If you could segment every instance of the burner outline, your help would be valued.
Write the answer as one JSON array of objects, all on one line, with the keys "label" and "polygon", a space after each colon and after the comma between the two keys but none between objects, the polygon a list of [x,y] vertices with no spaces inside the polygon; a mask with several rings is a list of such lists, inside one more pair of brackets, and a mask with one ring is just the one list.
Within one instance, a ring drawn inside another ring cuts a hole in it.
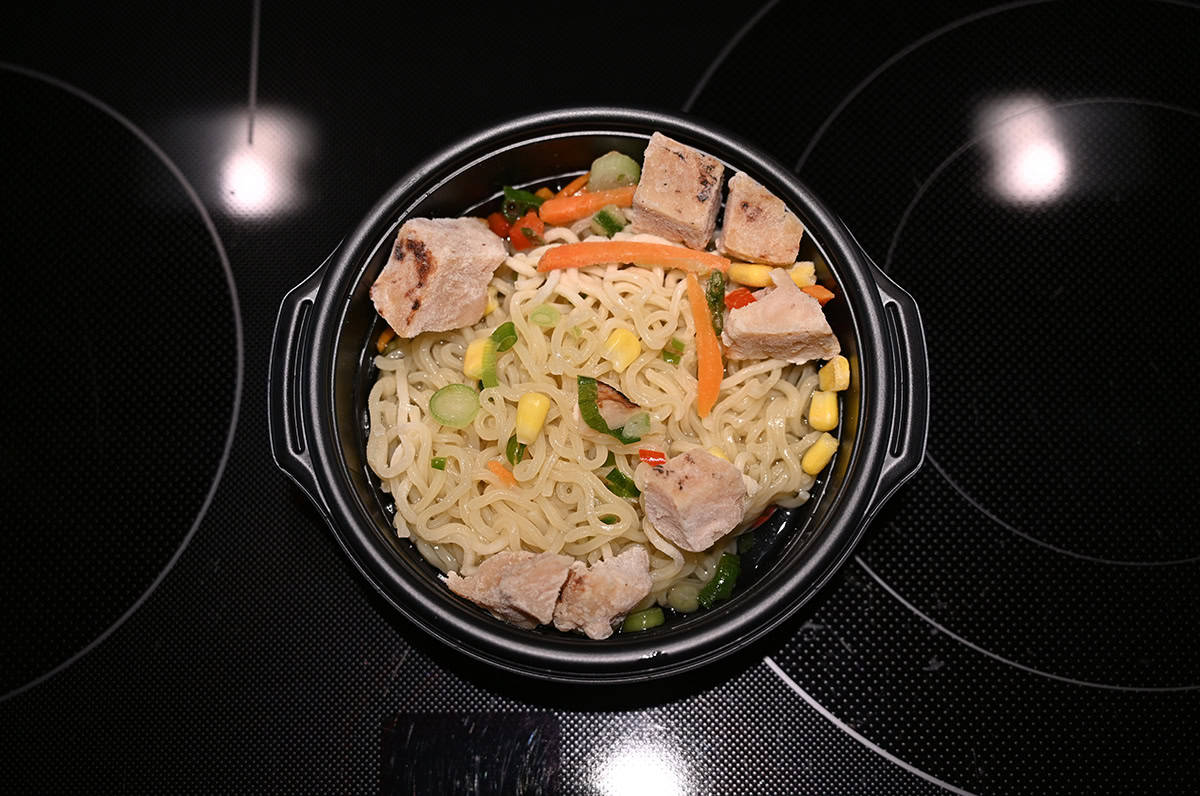
[{"label": "burner outline", "polygon": [[703,73],[682,107],[683,112],[690,112],[694,104],[718,69],[741,41],[778,2],[778,0],[768,0],[756,13],[751,16],[720,50]]},{"label": "burner outline", "polygon": [[244,377],[244,342],[240,306],[231,264],[214,222],[196,191],[175,163],[141,128],[106,103],[83,90],[65,81],[34,69],[0,60],[0,69],[24,76],[64,91],[105,113],[130,132],[150,150],[176,179],[199,214],[218,254],[230,292],[236,343],[236,370],[232,411],[225,443],[211,484],[194,520],[175,551],[142,594],[108,627],[88,644],[49,670],[20,686],[0,695],[1,703],[35,688],[65,670],[99,646],[136,612],[165,579],[181,557],[208,511],[229,459],[239,417]]},{"label": "burner outline", "polygon": [[[1174,104],[1136,98],[1118,97],[1090,97],[1035,106],[1003,119],[958,147],[932,170],[916,191],[903,212],[892,235],[885,258],[881,265],[882,270],[890,274],[897,245],[911,215],[929,189],[949,166],[961,156],[975,147],[995,129],[1025,114],[1043,111],[1104,104],[1125,104],[1171,111],[1200,119],[1200,111]],[[1200,555],[1181,558],[1140,561],[1106,558],[1080,553],[1051,544],[1013,526],[986,508],[955,482],[931,454],[927,452],[926,458],[943,479],[965,500],[984,516],[1023,539],[1060,554],[1091,562],[1119,566],[1142,567],[1178,565],[1200,562]]]}]

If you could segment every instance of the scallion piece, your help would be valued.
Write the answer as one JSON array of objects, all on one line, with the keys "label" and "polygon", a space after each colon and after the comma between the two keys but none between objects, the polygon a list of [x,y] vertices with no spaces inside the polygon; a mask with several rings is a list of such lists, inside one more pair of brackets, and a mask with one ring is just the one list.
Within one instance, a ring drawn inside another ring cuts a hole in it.
[{"label": "scallion piece", "polygon": [[626,423],[622,429],[622,433],[627,437],[639,439],[647,434],[650,429],[650,417],[648,412],[639,412],[631,417]]},{"label": "scallion piece", "polygon": [[498,346],[495,340],[488,338],[483,345],[482,356],[482,366],[480,374],[480,383],[484,389],[499,386],[497,372],[497,356]]},{"label": "scallion piece", "polygon": [[727,599],[731,596],[740,572],[740,558],[737,554],[724,553],[718,562],[712,577],[699,592],[698,599],[699,603],[706,608],[711,608],[716,602]]},{"label": "scallion piece", "polygon": [[519,442],[516,436],[512,435],[506,444],[505,455],[510,464],[515,467],[516,464],[524,458],[527,446]]},{"label": "scallion piece", "polygon": [[444,471],[446,468],[447,459],[444,457],[432,457],[429,465],[434,469]]},{"label": "scallion piece", "polygon": [[625,475],[621,470],[614,466],[602,479],[608,489],[614,494],[623,498],[635,498],[641,495],[640,491],[629,476]]},{"label": "scallion piece", "polygon": [[592,162],[589,174],[588,191],[594,191],[605,190],[637,184],[640,178],[641,168],[635,160],[627,155],[616,151],[611,151],[597,158]]},{"label": "scallion piece", "polygon": [[627,223],[626,217],[616,205],[606,205],[592,216],[590,227],[592,231],[610,238],[625,227]]},{"label": "scallion piece", "polygon": [[720,337],[723,330],[723,322],[725,287],[725,277],[720,271],[714,270],[711,274],[706,285],[706,296],[715,334]]},{"label": "scallion piece", "polygon": [[[611,435],[624,444],[628,444],[640,441],[641,436],[631,436],[625,433],[624,429],[610,429],[600,413],[597,401],[598,382],[592,377],[580,376],[577,378],[578,402],[581,416],[590,428],[600,432]],[[649,429],[647,416],[647,431]]]},{"label": "scallion piece", "polygon": [[621,520],[617,515],[607,514],[603,515],[599,518],[601,522],[607,525],[615,524]]},{"label": "scallion piece", "polygon": [[470,424],[477,414],[480,407],[478,393],[469,386],[462,384],[450,384],[436,391],[431,397],[429,403],[429,411],[432,417],[442,425],[454,428],[463,428]]},{"label": "scallion piece", "polygon": [[622,628],[622,632],[633,632],[642,631],[662,625],[665,621],[664,613],[658,605],[645,610],[630,614],[624,621]]},{"label": "scallion piece", "polygon": [[495,329],[491,335],[491,339],[496,342],[496,352],[501,353],[510,349],[516,344],[518,337],[513,322],[508,321],[503,323]]},{"label": "scallion piece", "polygon": [[536,325],[544,327],[552,327],[556,326],[560,318],[559,310],[553,306],[548,304],[543,304],[532,311],[529,316],[529,320]]},{"label": "scallion piece", "polygon": [[681,356],[684,350],[684,343],[676,338],[672,338],[662,351],[662,359],[672,365],[678,365],[681,359]]}]

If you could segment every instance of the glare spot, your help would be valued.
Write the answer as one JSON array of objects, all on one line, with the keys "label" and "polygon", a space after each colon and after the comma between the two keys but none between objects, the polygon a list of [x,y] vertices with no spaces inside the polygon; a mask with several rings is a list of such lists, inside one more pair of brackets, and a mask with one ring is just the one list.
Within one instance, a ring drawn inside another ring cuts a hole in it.
[{"label": "glare spot", "polygon": [[607,796],[625,796],[629,794],[652,794],[656,796],[676,796],[684,793],[684,784],[681,780],[680,762],[669,748],[638,744],[618,748],[603,764],[598,772],[596,784],[599,791]]},{"label": "glare spot", "polygon": [[1068,189],[1070,165],[1059,124],[1047,100],[1033,96],[1013,96],[985,102],[976,117],[976,134],[981,137],[989,158],[988,189],[1000,199],[1017,204],[1041,204],[1060,197]]},{"label": "glare spot", "polygon": [[251,149],[231,153],[224,165],[224,172],[222,178],[222,188],[226,198],[228,208],[239,215],[260,215],[272,210],[278,196],[278,187],[272,184],[272,177],[267,167]]}]

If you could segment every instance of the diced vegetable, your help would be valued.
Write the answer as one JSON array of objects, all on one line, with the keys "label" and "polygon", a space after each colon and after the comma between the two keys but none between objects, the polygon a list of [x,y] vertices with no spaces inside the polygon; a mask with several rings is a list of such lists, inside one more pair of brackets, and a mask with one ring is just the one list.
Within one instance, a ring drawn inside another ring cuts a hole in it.
[{"label": "diced vegetable", "polygon": [[464,384],[450,384],[436,391],[431,397],[429,403],[429,411],[434,420],[442,425],[454,428],[463,428],[470,424],[475,417],[480,407],[478,392]]},{"label": "diced vegetable", "polygon": [[748,263],[731,263],[728,273],[730,280],[753,287],[765,287],[773,284],[771,277],[772,266]]},{"label": "diced vegetable", "polygon": [[631,478],[626,475],[615,466],[604,476],[602,480],[610,491],[620,497],[625,498],[636,498],[641,494]]},{"label": "diced vegetable", "polygon": [[547,224],[562,225],[591,215],[607,205],[611,204],[620,207],[631,207],[635,188],[627,187],[609,190],[583,193],[576,196],[556,197],[544,202],[539,211],[541,219]]},{"label": "diced vegetable", "polygon": [[622,628],[622,632],[639,632],[662,625],[665,621],[664,613],[658,605],[647,609],[628,615],[624,621]]},{"label": "diced vegetable", "polygon": [[527,191],[515,189],[510,186],[503,186],[504,199],[502,205],[502,212],[505,218],[511,222],[516,220],[531,210],[537,210],[545,200]]},{"label": "diced vegetable", "polygon": [[662,351],[662,359],[670,364],[677,365],[679,364],[684,348],[684,343],[676,338],[672,338]]},{"label": "diced vegetable", "polygon": [[527,446],[519,441],[516,435],[512,435],[509,439],[506,445],[505,456],[509,463],[514,466],[524,458]]},{"label": "diced vegetable", "polygon": [[487,220],[489,227],[498,237],[505,238],[508,236],[510,225],[508,220],[499,212],[494,212],[488,215]]},{"label": "diced vegetable", "polygon": [[555,195],[556,198],[570,196],[584,189],[590,178],[590,171],[585,173],[574,179]]},{"label": "diced vegetable", "polygon": [[529,320],[536,325],[544,327],[552,327],[556,326],[560,318],[560,311],[553,306],[548,304],[543,304],[532,311],[529,316]]},{"label": "diced vegetable", "polygon": [[593,161],[590,172],[590,178],[588,182],[588,191],[595,191],[606,190],[626,186],[635,186],[640,179],[641,169],[637,162],[630,157],[617,151],[611,151]]},{"label": "diced vegetable", "polygon": [[599,432],[611,435],[624,444],[629,444],[639,441],[641,436],[630,436],[625,433],[624,428],[611,429],[601,414],[598,404],[598,381],[592,377],[580,376],[577,379],[578,401],[581,417],[589,427]]},{"label": "diced vegetable", "polygon": [[499,386],[497,370],[498,346],[493,338],[485,338],[485,344],[482,348],[479,380],[485,389]]},{"label": "diced vegetable", "polygon": [[511,487],[519,484],[512,472],[499,462],[495,461],[489,461],[486,465],[489,470],[497,476],[503,485]]},{"label": "diced vegetable", "polygon": [[737,554],[724,553],[719,560],[712,577],[699,592],[698,601],[704,608],[711,608],[716,602],[724,600],[732,596],[733,590],[740,573],[740,558]]},{"label": "diced vegetable", "polygon": [[639,412],[631,417],[622,428],[622,432],[626,438],[639,439],[645,436],[650,431],[650,417],[648,412]]},{"label": "diced vegetable", "polygon": [[740,287],[725,295],[724,299],[724,303],[727,309],[734,309],[746,306],[757,301],[751,291],[744,287]]},{"label": "diced vegetable", "polygon": [[621,374],[641,354],[642,348],[640,340],[633,332],[625,328],[617,328],[612,331],[605,344],[602,351],[602,356],[610,361],[615,371]]},{"label": "diced vegetable", "polygon": [[808,415],[808,423],[814,430],[829,431],[837,427],[838,423],[838,412],[837,393],[833,391],[815,390],[812,394]]},{"label": "diced vegetable", "polygon": [[520,443],[527,445],[531,444],[535,441],[543,426],[551,405],[550,398],[542,393],[530,391],[523,394],[518,401],[516,424],[516,436]]},{"label": "diced vegetable", "polygon": [[652,466],[659,466],[667,463],[667,457],[665,453],[656,450],[646,449],[639,449],[639,459],[643,462]]},{"label": "diced vegetable", "polygon": [[385,352],[389,342],[395,337],[395,332],[390,326],[386,326],[380,333],[376,341],[376,346],[377,352],[381,354]]},{"label": "diced vegetable", "polygon": [[689,580],[683,580],[672,586],[667,593],[667,600],[670,607],[675,611],[682,614],[692,613],[699,608],[698,596],[701,586],[693,581]]},{"label": "diced vegetable", "polygon": [[729,266],[729,260],[719,255],[667,244],[627,241],[589,241],[562,245],[547,249],[539,261],[538,270],[544,272],[567,268],[577,268],[610,263],[625,263],[648,267],[658,266],[700,273],[716,270],[725,271]]},{"label": "diced vegetable", "polygon": [[503,352],[509,350],[517,341],[518,338],[513,321],[508,321],[499,325],[491,334],[491,339],[496,342],[497,352]]},{"label": "diced vegetable", "polygon": [[816,299],[822,305],[835,298],[835,294],[831,291],[823,286],[819,285],[811,285],[800,288],[801,290]]},{"label": "diced vegetable", "polygon": [[554,192],[547,187],[542,187],[537,189],[534,193],[535,195],[544,200],[549,199],[554,197]]},{"label": "diced vegetable", "polygon": [[432,457],[429,465],[434,469],[444,471],[446,468],[447,459],[444,457]]},{"label": "diced vegetable", "polygon": [[509,231],[509,239],[514,249],[520,251],[544,243],[542,236],[545,230],[545,225],[536,212],[532,210],[514,222]]},{"label": "diced vegetable", "polygon": [[850,376],[848,361],[843,355],[837,355],[823,366],[818,372],[820,389],[836,391],[848,389]]},{"label": "diced vegetable", "polygon": [[463,367],[464,376],[470,380],[481,380],[484,364],[484,350],[489,347],[493,349],[493,366],[494,368],[495,341],[486,337],[473,340],[468,346],[464,356]]},{"label": "diced vegetable", "polygon": [[814,285],[816,283],[814,262],[797,262],[790,271],[789,274],[795,284],[801,288]]},{"label": "diced vegetable", "polygon": [[717,401],[721,381],[723,377],[723,366],[721,350],[712,326],[706,301],[695,274],[690,272],[687,275],[687,291],[696,331],[696,343],[698,359],[698,378],[697,411],[701,418],[705,418]]},{"label": "diced vegetable", "polygon": [[714,332],[719,338],[723,330],[724,299],[725,293],[725,276],[719,271],[713,271],[710,275],[706,285],[706,296]]},{"label": "diced vegetable", "polygon": [[708,448],[708,452],[713,455],[726,461],[730,461],[728,457],[720,447],[715,446]]},{"label": "diced vegetable", "polygon": [[604,235],[611,238],[615,233],[621,231],[628,222],[624,214],[616,205],[607,205],[594,214],[591,221],[591,228],[594,233]]},{"label": "diced vegetable", "polygon": [[804,454],[801,461],[802,468],[808,475],[817,475],[830,461],[837,449],[838,440],[826,432],[821,435]]}]

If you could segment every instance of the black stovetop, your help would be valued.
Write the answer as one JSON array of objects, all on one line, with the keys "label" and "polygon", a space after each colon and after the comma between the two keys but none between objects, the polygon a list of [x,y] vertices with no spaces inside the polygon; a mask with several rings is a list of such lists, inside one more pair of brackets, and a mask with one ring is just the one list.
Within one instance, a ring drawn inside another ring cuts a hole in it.
[{"label": "black stovetop", "polygon": [[[956,4],[770,3],[698,13],[615,1],[570,21],[557,8],[494,4],[447,16],[434,7],[299,7],[245,4],[60,5],[0,11],[0,83],[7,352],[6,522],[1,550],[0,779],[15,790],[531,792],[597,793],[1183,791],[1200,779],[1200,538],[1194,522],[1197,369],[1191,329],[1200,245],[1200,7],[1176,2]],[[933,410],[926,467],[886,508],[840,576],[793,620],[745,653],[688,677],[633,688],[571,689],[510,678],[462,659],[398,617],[357,575],[316,513],[270,460],[265,382],[273,322],[282,295],[318,265],[382,193],[426,154],[488,122],[542,108],[595,102],[680,109],[731,128],[789,165],[843,218],[875,260],[918,299],[927,329]]]}]

